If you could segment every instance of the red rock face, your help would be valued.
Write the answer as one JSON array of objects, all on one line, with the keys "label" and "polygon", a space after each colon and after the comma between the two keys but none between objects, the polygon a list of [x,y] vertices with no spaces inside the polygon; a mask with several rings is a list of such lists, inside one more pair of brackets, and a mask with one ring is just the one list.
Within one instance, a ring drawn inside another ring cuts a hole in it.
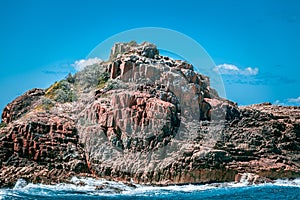
[{"label": "red rock face", "polygon": [[[52,178],[56,180],[65,179],[66,173],[78,173],[89,172],[85,158],[84,151],[79,144],[77,131],[74,123],[71,119],[52,116],[49,120],[47,115],[39,115],[34,119],[26,123],[20,123],[8,128],[1,133],[0,146],[1,165],[7,173],[0,174],[1,178],[1,184],[5,185],[10,183],[3,180],[10,174],[12,179],[11,181],[15,181],[21,176],[25,175],[21,173],[8,173],[17,168],[25,173],[28,179],[39,181],[37,180],[37,175],[31,172],[35,171],[35,168],[42,168],[47,169],[48,173],[52,172],[58,174]],[[49,179],[43,180],[43,182],[48,183],[52,182],[50,175]]]},{"label": "red rock face", "polygon": [[[134,92],[122,92],[111,96],[110,99],[99,99],[92,104],[84,113],[83,119],[86,124],[91,123],[101,126],[105,131],[105,133],[109,140],[122,149],[127,148],[135,148],[130,144],[124,144],[123,141],[132,140],[132,137],[139,137],[142,141],[146,140],[151,142],[150,138],[154,139],[160,135],[167,136],[174,135],[179,125],[178,110],[174,104],[159,99],[148,93]],[[148,148],[148,145],[136,147],[136,148],[140,149]],[[151,143],[153,149],[157,144]],[[84,132],[79,131],[80,134],[84,134]],[[139,134],[143,131],[143,135]]]},{"label": "red rock face", "polygon": [[12,102],[5,107],[3,112],[2,115],[2,122],[7,124],[14,120],[18,119],[19,118],[30,110],[35,101],[37,101],[41,96],[45,94],[43,89],[33,89],[27,92],[23,95],[17,98]]},{"label": "red rock face", "polygon": [[[299,155],[300,147],[300,107],[282,107],[265,104],[243,107],[239,107],[234,103],[219,97],[216,91],[210,87],[209,78],[194,71],[192,65],[182,61],[177,61],[159,55],[155,45],[147,43],[139,44],[132,42],[118,44],[113,47],[109,62],[88,67],[75,78],[76,82],[67,82],[71,89],[77,91],[77,97],[75,102],[60,103],[44,95],[44,91],[36,89],[30,91],[15,100],[6,107],[2,115],[2,121],[7,127],[0,128],[0,186],[11,186],[19,178],[24,178],[29,181],[48,183],[66,182],[71,176],[77,175],[103,177],[115,180],[127,181],[131,179],[139,183],[162,184],[219,182],[224,181],[238,181],[245,178],[256,184],[270,179],[300,177]],[[101,71],[109,74],[110,79],[105,85],[96,74]],[[50,101],[54,104],[49,108],[43,109],[43,101]],[[96,79],[100,84],[94,83]]]}]

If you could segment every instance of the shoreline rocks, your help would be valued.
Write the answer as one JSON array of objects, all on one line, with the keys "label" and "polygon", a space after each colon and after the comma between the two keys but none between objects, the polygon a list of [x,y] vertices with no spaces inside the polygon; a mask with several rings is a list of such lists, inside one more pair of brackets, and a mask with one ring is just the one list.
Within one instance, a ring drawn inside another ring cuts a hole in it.
[{"label": "shoreline rocks", "polygon": [[155,185],[162,185],[242,181],[247,180],[251,183],[269,182],[278,178],[296,178],[300,176],[300,107],[292,107],[274,106],[269,103],[238,107],[236,103],[219,97],[215,90],[211,88],[209,78],[194,71],[193,66],[183,61],[178,61],[160,55],[155,45],[146,42],[141,44],[132,43],[118,43],[113,47],[110,60],[89,66],[76,74],[56,83],[46,90],[32,89],[6,106],[2,114],[2,123],[6,125],[0,129],[0,187],[12,187],[20,177],[29,182],[51,184],[67,182],[74,176],[85,176],[127,182]]}]

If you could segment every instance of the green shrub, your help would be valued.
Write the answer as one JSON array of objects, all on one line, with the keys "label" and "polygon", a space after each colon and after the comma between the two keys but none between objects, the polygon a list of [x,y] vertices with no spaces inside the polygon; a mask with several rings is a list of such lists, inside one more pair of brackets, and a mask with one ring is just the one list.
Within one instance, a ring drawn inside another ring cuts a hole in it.
[{"label": "green shrub", "polygon": [[2,122],[1,121],[0,128],[5,127],[8,125],[4,122]]},{"label": "green shrub", "polygon": [[54,101],[48,98],[43,98],[41,104],[37,105],[34,109],[36,110],[43,111],[50,111],[53,106],[54,108],[55,103]]},{"label": "green shrub", "polygon": [[74,76],[70,73],[66,76],[65,80],[70,83],[72,84],[75,83],[75,74]]},{"label": "green shrub", "polygon": [[104,88],[106,85],[106,84],[110,77],[108,72],[104,72],[102,73],[101,73],[99,77],[98,82],[97,88],[100,89]]},{"label": "green shrub", "polygon": [[76,99],[76,94],[73,89],[72,86],[73,85],[66,80],[61,80],[63,81],[56,82],[46,90],[45,97],[56,101],[62,103],[75,101]]},{"label": "green shrub", "polygon": [[46,98],[42,100],[42,105],[44,110],[50,110],[55,104],[53,101],[47,98]]},{"label": "green shrub", "polygon": [[107,81],[109,77],[108,78],[106,73],[105,75],[105,70],[106,70],[105,66],[103,66],[99,64],[95,64],[86,67],[81,71],[77,72],[74,76],[76,85],[85,90],[85,89],[90,90],[95,88],[98,87],[99,84]]},{"label": "green shrub", "polygon": [[108,90],[119,89],[121,86],[119,81],[117,80],[111,79],[113,80],[109,80],[106,86],[107,91]]},{"label": "green shrub", "polygon": [[99,77],[98,84],[105,83],[109,80],[110,76],[108,72],[105,72],[101,73]]}]

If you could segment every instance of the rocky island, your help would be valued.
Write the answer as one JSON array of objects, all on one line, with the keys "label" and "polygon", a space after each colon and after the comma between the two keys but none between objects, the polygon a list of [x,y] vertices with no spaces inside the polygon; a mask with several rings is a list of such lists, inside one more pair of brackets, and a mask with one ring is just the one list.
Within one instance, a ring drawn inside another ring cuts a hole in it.
[{"label": "rocky island", "polygon": [[277,106],[266,103],[240,107],[235,103],[221,97],[210,85],[209,77],[196,72],[191,64],[160,55],[155,45],[145,42],[141,44],[131,43],[118,43],[113,46],[109,60],[100,62],[87,67],[73,75],[68,75],[65,79],[55,83],[47,89],[32,89],[8,104],[2,114],[0,133],[0,187],[13,187],[20,177],[28,182],[50,184],[69,182],[72,177],[92,177],[126,182],[155,185],[224,182],[239,181],[246,176],[252,183],[259,183],[281,178],[300,178],[300,107],[292,106]]}]

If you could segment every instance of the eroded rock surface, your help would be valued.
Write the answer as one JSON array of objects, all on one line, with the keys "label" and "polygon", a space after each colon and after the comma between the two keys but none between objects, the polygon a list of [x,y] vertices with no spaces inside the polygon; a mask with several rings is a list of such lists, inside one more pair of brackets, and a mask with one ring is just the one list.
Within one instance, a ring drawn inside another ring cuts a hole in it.
[{"label": "eroded rock surface", "polygon": [[19,118],[25,114],[32,109],[32,105],[42,96],[45,94],[44,90],[40,89],[33,89],[31,90],[30,90],[21,96],[17,98],[5,107],[2,114],[2,122],[6,124],[18,119]]},{"label": "eroded rock surface", "polygon": [[74,175],[102,177],[114,180],[128,181],[133,180],[137,183],[156,184],[200,183],[234,181],[240,181],[248,173],[247,178],[257,183],[279,178],[295,178],[300,176],[300,107],[290,107],[274,106],[267,103],[242,107],[218,96],[217,92],[210,86],[209,78],[196,72],[191,64],[159,55],[159,52],[154,44],[129,42],[131,43],[118,43],[112,48],[110,60],[87,67],[73,76],[69,76],[45,90],[34,89],[17,98],[3,110],[0,132],[0,186],[11,186],[20,178],[33,182],[41,182],[49,184],[68,181]]}]

